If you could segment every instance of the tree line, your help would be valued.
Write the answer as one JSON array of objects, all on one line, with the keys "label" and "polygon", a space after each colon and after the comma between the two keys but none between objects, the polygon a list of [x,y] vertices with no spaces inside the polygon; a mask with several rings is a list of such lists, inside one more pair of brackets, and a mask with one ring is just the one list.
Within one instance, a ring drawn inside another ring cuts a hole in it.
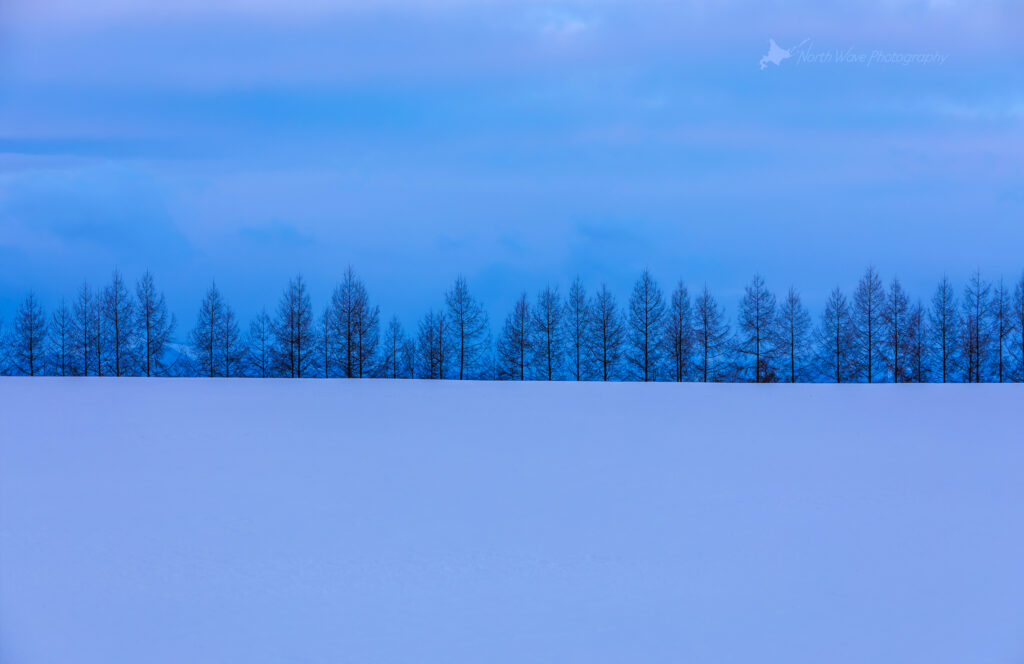
[{"label": "tree line", "polygon": [[249,320],[247,329],[214,282],[205,294],[184,343],[174,342],[177,324],[148,270],[131,286],[117,270],[102,289],[83,283],[70,301],[64,300],[48,315],[33,292],[25,296],[8,328],[0,319],[0,373],[35,376],[158,376],[344,378],[746,382],[1024,382],[1024,275],[1014,284],[986,281],[977,270],[960,290],[943,276],[928,301],[913,300],[896,278],[884,284],[875,268],[867,268],[851,295],[833,288],[817,317],[809,312],[794,287],[779,298],[757,274],[745,288],[733,321],[706,285],[693,294],[681,280],[666,295],[648,271],[642,272],[624,304],[604,284],[590,293],[578,277],[563,294],[557,286],[548,286],[532,297],[525,292],[514,301],[494,339],[487,311],[460,275],[437,307],[429,310],[410,331],[394,316],[385,324],[363,281],[348,267],[322,312],[316,314],[302,276],[290,280],[273,311],[262,310]]}]

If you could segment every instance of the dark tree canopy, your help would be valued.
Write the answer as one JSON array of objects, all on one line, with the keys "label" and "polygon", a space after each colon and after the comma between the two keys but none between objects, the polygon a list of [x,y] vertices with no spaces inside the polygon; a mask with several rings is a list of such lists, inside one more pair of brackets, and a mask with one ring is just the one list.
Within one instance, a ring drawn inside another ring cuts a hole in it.
[{"label": "dark tree canopy", "polygon": [[464,277],[459,276],[446,295],[447,312],[452,338],[453,366],[453,377],[459,380],[483,377],[490,363],[489,350],[491,343],[488,317],[481,303],[472,296]]},{"label": "dark tree canopy", "polygon": [[316,374],[318,360],[311,302],[304,280],[300,275],[290,281],[279,302],[277,316],[273,322],[272,331],[274,342],[272,346],[272,364],[275,374],[281,377],[295,378],[312,377]]},{"label": "dark tree canopy", "polygon": [[531,344],[531,333],[532,317],[527,295],[523,293],[516,301],[505,322],[498,340],[496,352],[496,371],[498,379],[526,381],[533,352]]},{"label": "dark tree canopy", "polygon": [[1012,282],[1001,277],[989,280],[977,270],[959,287],[944,275],[925,302],[911,296],[898,278],[883,282],[873,266],[863,274],[849,300],[841,288],[833,288],[814,316],[793,286],[778,301],[759,274],[750,281],[736,307],[734,325],[707,285],[693,294],[678,280],[666,299],[650,271],[640,273],[624,309],[605,283],[590,293],[582,278],[573,278],[563,298],[557,283],[543,288],[532,301],[525,293],[511,302],[496,339],[491,336],[488,312],[463,275],[456,276],[439,309],[430,309],[408,333],[395,315],[380,329],[380,307],[371,302],[366,285],[349,266],[326,301],[320,317],[313,317],[313,301],[301,276],[289,280],[272,315],[264,309],[248,320],[238,317],[215,283],[208,288],[182,344],[175,339],[176,322],[150,271],[143,272],[131,289],[119,271],[99,290],[84,281],[69,300],[59,300],[48,316],[35,293],[25,298],[0,331],[0,374],[72,376],[338,377],[512,380],[759,382],[1024,382],[1024,275]]},{"label": "dark tree canopy", "polygon": [[644,270],[634,287],[630,300],[627,323],[628,335],[628,349],[626,355],[631,377],[637,380],[652,381],[657,379],[662,356],[661,338],[665,308],[661,289],[648,271]]},{"label": "dark tree canopy", "polygon": [[40,375],[44,370],[45,349],[47,326],[45,313],[34,293],[30,292],[22,302],[13,323],[13,333],[10,347],[14,371],[20,375],[33,376]]},{"label": "dark tree canopy", "polygon": [[624,328],[616,299],[604,283],[595,296],[591,312],[589,352],[597,378],[603,381],[616,380],[620,378],[621,357],[625,334]]},{"label": "dark tree canopy", "polygon": [[532,312],[531,341],[530,345],[533,351],[533,370],[536,378],[549,381],[561,378],[564,357],[563,352],[564,345],[563,308],[557,287],[549,286],[540,292]]},{"label": "dark tree canopy", "polygon": [[696,299],[694,305],[695,363],[695,379],[699,382],[714,382],[724,380],[727,376],[723,362],[723,359],[727,352],[729,329],[724,312],[711,293],[706,284]]},{"label": "dark tree canopy", "polygon": [[810,379],[810,365],[812,325],[810,316],[804,307],[799,293],[791,286],[778,310],[776,338],[779,365],[783,380],[791,383],[804,382]]},{"label": "dark tree canopy", "polygon": [[692,369],[691,365],[694,340],[693,315],[688,290],[683,282],[679,281],[671,296],[665,319],[665,328],[662,335],[662,342],[664,346],[664,353],[668,366],[667,377],[679,383],[688,379]]},{"label": "dark tree canopy", "polygon": [[827,301],[818,326],[814,332],[817,349],[816,359],[819,374],[825,382],[843,383],[855,381],[858,373],[855,359],[856,347],[856,337],[851,308],[840,288],[836,287],[831,293]]},{"label": "dark tree canopy", "polygon": [[873,267],[869,267],[858,284],[854,294],[852,310],[852,318],[856,351],[854,366],[858,376],[870,383],[879,379],[882,366],[880,349],[882,333],[882,316],[885,303],[885,295],[880,277]]},{"label": "dark tree canopy", "polygon": [[776,298],[767,288],[763,279],[758,273],[745,289],[745,293],[740,305],[737,329],[736,349],[739,356],[739,372],[746,380],[759,383],[764,382],[776,382],[778,378],[775,368],[775,358],[777,350],[776,317]]}]

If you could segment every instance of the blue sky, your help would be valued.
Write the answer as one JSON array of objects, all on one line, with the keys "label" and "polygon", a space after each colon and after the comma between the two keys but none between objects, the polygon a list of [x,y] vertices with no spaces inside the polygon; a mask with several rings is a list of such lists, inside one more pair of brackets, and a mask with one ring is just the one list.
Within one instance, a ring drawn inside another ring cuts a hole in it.
[{"label": "blue sky", "polygon": [[[51,305],[85,278],[102,282],[116,266],[132,278],[151,267],[186,329],[207,283],[215,279],[243,317],[275,302],[288,276],[303,272],[319,308],[349,262],[362,275],[385,314],[398,313],[408,325],[433,305],[458,273],[465,274],[498,325],[517,293],[582,276],[592,287],[604,280],[622,296],[645,265],[667,286],[681,277],[694,288],[706,281],[731,308],[754,270],[779,292],[793,283],[816,308],[833,285],[851,287],[868,262],[924,298],[944,271],[959,281],[977,266],[989,277],[1017,278],[1024,265],[1024,7],[1011,1],[721,2],[566,2],[423,0],[281,2],[108,0],[7,0],[0,9],[0,311],[6,319],[30,285]],[[837,63],[836,53],[870,56],[874,53],[942,56],[932,64]],[[808,40],[790,59],[759,69],[770,37],[787,49]]]}]

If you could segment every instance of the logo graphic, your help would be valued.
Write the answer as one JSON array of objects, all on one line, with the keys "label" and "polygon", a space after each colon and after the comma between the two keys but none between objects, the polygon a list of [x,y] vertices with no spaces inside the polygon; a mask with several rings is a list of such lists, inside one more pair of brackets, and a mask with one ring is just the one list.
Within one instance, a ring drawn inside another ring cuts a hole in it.
[{"label": "logo graphic", "polygon": [[909,66],[913,65],[924,66],[943,65],[949,56],[938,52],[910,52],[874,50],[870,51],[859,51],[851,47],[846,49],[816,50],[808,37],[798,44],[789,48],[782,48],[773,39],[769,39],[769,49],[767,54],[759,59],[760,70],[765,70],[770,63],[779,66],[785,59],[796,58],[795,63],[801,64],[875,67],[885,65]]},{"label": "logo graphic", "polygon": [[798,45],[789,49],[784,49],[778,46],[774,39],[769,38],[769,52],[759,60],[760,69],[764,70],[769,63],[773,64],[777,66],[784,60],[791,57],[793,51],[799,48],[809,40],[805,39]]}]

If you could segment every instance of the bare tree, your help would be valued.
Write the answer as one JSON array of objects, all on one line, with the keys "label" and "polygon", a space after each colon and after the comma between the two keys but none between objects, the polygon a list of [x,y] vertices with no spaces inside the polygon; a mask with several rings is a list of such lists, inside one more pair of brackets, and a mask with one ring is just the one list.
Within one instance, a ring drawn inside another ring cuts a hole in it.
[{"label": "bare tree", "polygon": [[92,312],[88,318],[92,326],[90,334],[93,351],[94,371],[96,376],[102,376],[108,373],[109,357],[109,331],[108,318],[104,312],[106,304],[104,292],[100,290],[91,301]]},{"label": "bare tree", "polygon": [[73,319],[71,311],[62,297],[59,307],[52,314],[49,329],[49,354],[51,359],[53,374],[60,376],[66,376],[73,375],[72,352],[72,343],[73,339],[72,328]]},{"label": "bare tree", "polygon": [[488,316],[481,303],[470,294],[465,278],[461,275],[456,278],[454,285],[446,294],[447,314],[451,332],[454,368],[459,380],[480,378],[485,370],[489,361],[487,356],[491,343]]},{"label": "bare tree", "polygon": [[1013,322],[1015,330],[1014,340],[1011,346],[1011,355],[1015,358],[1016,362],[1015,372],[1016,380],[1024,382],[1024,275],[1023,273],[1014,290],[1013,301]]},{"label": "bare tree", "polygon": [[1001,277],[992,295],[990,306],[992,320],[991,325],[991,334],[993,338],[994,350],[993,364],[998,383],[1002,383],[1010,374],[1008,363],[1009,356],[1006,352],[1006,345],[1013,331],[1012,305],[1011,296]]},{"label": "bare tree", "polygon": [[411,377],[406,373],[406,363],[403,354],[407,341],[403,327],[397,317],[392,317],[385,331],[383,347],[381,352],[380,373],[382,377],[395,379]]},{"label": "bare tree", "polygon": [[251,321],[246,344],[247,350],[247,365],[252,376],[264,378],[273,375],[272,364],[272,344],[273,324],[265,309]]},{"label": "bare tree", "polygon": [[321,355],[321,367],[324,378],[332,378],[335,374],[332,368],[338,355],[338,343],[339,339],[338,330],[334,318],[332,306],[329,302],[321,317],[318,344]]},{"label": "bare tree", "polygon": [[603,381],[618,379],[624,338],[624,331],[621,317],[615,297],[608,289],[603,283],[594,300],[591,311],[589,352],[597,375]]},{"label": "bare tree", "polygon": [[22,302],[14,319],[11,343],[11,359],[15,372],[20,375],[35,376],[43,372],[45,365],[45,349],[47,326],[45,314],[34,293],[30,292]]},{"label": "bare tree", "polygon": [[240,341],[239,327],[236,315],[230,306],[225,302],[223,306],[219,335],[222,348],[223,376],[228,377],[244,376],[244,361],[246,357],[245,347]]},{"label": "bare tree", "polygon": [[764,279],[756,273],[751,282],[745,289],[739,312],[736,349],[741,358],[746,358],[746,362],[741,362],[741,375],[745,374],[754,382],[775,382],[778,378],[774,366],[776,347],[776,298],[766,287]]},{"label": "bare tree", "polygon": [[417,354],[419,367],[418,376],[422,378],[433,379],[444,379],[448,357],[448,345],[446,316],[442,313],[436,313],[431,309],[421,320],[419,326]]},{"label": "bare tree", "polygon": [[530,358],[532,357],[531,334],[532,317],[526,293],[523,293],[515,303],[512,311],[506,319],[497,343],[496,357],[497,363],[496,372],[499,379],[525,381]]},{"label": "bare tree", "polygon": [[886,295],[880,314],[881,331],[882,335],[880,347],[883,359],[891,374],[895,383],[904,381],[907,377],[906,357],[908,350],[909,305],[907,297],[898,279],[894,278]]},{"label": "bare tree", "polygon": [[279,302],[277,316],[272,328],[274,340],[272,357],[275,373],[281,377],[298,378],[315,376],[318,359],[312,309],[305,283],[300,275],[290,281]]},{"label": "bare tree", "polygon": [[991,342],[990,317],[991,313],[990,292],[991,288],[989,283],[981,279],[980,272],[976,270],[972,275],[965,289],[961,304],[962,311],[960,340],[961,350],[964,361],[965,377],[968,382],[981,382],[988,376],[984,366],[988,360]]},{"label": "bare tree", "polygon": [[203,376],[214,377],[218,376],[224,364],[223,359],[222,340],[221,331],[224,326],[225,305],[217,287],[214,282],[207,292],[201,304],[190,338],[194,359],[198,366],[199,373]]},{"label": "bare tree", "polygon": [[94,313],[93,298],[87,283],[84,281],[73,303],[71,333],[72,337],[71,350],[73,357],[71,363],[73,373],[77,375],[88,376],[92,363],[94,349],[92,341],[93,335],[92,317]]},{"label": "bare tree", "polygon": [[857,374],[854,356],[856,352],[856,333],[854,329],[852,312],[846,297],[837,286],[829,296],[819,324],[815,332],[815,340],[818,351],[817,359],[821,375],[831,382],[842,383],[855,380]]},{"label": "bare tree", "polygon": [[135,309],[127,287],[119,271],[115,270],[110,284],[104,290],[101,302],[101,314],[106,324],[105,328],[109,336],[107,345],[110,353],[110,372],[117,377],[133,374],[134,356],[134,345],[137,337],[135,333]]},{"label": "bare tree", "polygon": [[379,340],[379,307],[371,306],[366,286],[355,273],[353,268],[349,266],[341,283],[334,289],[325,317],[325,343],[330,344],[332,351],[330,355],[344,377],[359,378],[373,373],[373,364]]},{"label": "bare tree", "polygon": [[629,345],[626,356],[631,375],[635,380],[656,381],[661,361],[661,335],[663,331],[665,307],[661,290],[646,268],[635,284],[630,300],[627,324]]},{"label": "bare tree", "polygon": [[665,319],[665,328],[662,335],[665,355],[669,364],[669,376],[673,381],[681,382],[690,377],[694,341],[693,326],[693,316],[690,299],[687,288],[683,282],[679,281],[671,296]]},{"label": "bare tree", "polygon": [[565,301],[563,315],[569,372],[572,379],[577,381],[586,380],[590,374],[590,368],[588,364],[588,334],[590,318],[590,304],[583,284],[578,275],[571,285]]},{"label": "bare tree", "polygon": [[959,321],[954,288],[947,277],[943,276],[932,298],[929,316],[929,325],[930,349],[934,355],[941,378],[941,382],[945,383],[952,380],[957,366],[957,338],[959,327]]},{"label": "bare tree", "polygon": [[791,383],[802,382],[809,379],[808,369],[810,357],[812,326],[810,316],[803,305],[800,296],[794,287],[790,288],[779,309],[777,320],[777,339],[780,356],[785,365],[786,381]]},{"label": "bare tree", "polygon": [[539,379],[551,381],[560,378],[563,362],[564,330],[562,321],[563,309],[557,287],[548,286],[538,294],[537,303],[532,312],[531,347],[533,351],[533,361],[534,371]]},{"label": "bare tree", "polygon": [[415,369],[416,347],[415,343],[412,339],[407,337],[403,342],[401,350],[401,372],[404,378],[413,378],[415,375]]},{"label": "bare tree", "polygon": [[874,382],[880,367],[881,319],[885,301],[885,295],[881,280],[873,267],[869,267],[858,284],[854,294],[852,311],[857,353],[855,363],[858,377],[864,379],[869,383]]},{"label": "bare tree", "polygon": [[722,356],[726,351],[728,343],[729,329],[722,309],[706,285],[694,303],[694,329],[696,348],[696,373],[698,382],[720,381],[723,376],[721,364]]},{"label": "bare tree", "polygon": [[919,302],[909,309],[905,338],[906,342],[906,377],[909,381],[921,383],[928,382],[930,377],[929,360],[929,348],[927,324],[927,317],[923,305]]},{"label": "bare tree", "polygon": [[139,337],[140,353],[141,357],[140,370],[147,377],[164,372],[163,355],[176,325],[175,317],[168,313],[164,295],[157,291],[152,273],[147,270],[136,284],[137,313],[136,327]]}]

